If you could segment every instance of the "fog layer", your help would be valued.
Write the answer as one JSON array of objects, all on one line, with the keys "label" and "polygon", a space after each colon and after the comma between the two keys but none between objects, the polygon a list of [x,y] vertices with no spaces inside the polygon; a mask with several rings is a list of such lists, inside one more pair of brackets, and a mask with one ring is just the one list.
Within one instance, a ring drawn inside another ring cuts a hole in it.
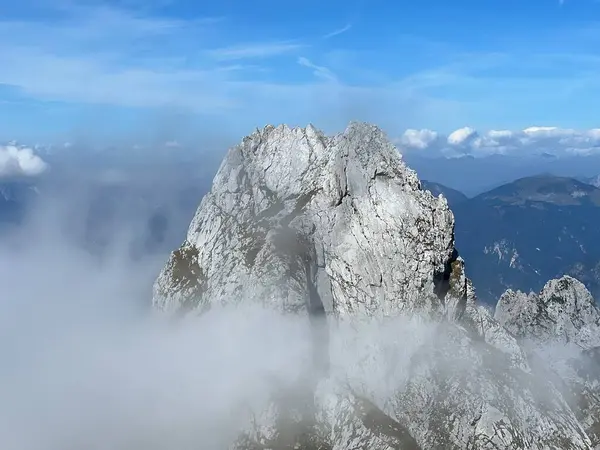
[{"label": "fog layer", "polygon": [[[67,198],[43,198],[23,225],[0,236],[0,440],[5,450],[154,449],[209,450],[226,448],[254,416],[267,408],[273,395],[282,389],[293,388],[310,372],[314,351],[309,320],[303,316],[286,316],[258,307],[214,310],[200,317],[176,320],[154,314],[150,309],[149,286],[168,256],[159,252],[132,258],[129,246],[143,220],[136,216],[116,223],[101,258],[81,242],[79,229],[87,210]],[[417,319],[398,318],[384,323],[340,323],[330,327],[330,378],[338,385],[349,385],[359,394],[384,401],[398,391],[409,377],[413,357],[425,347],[436,348],[436,325]],[[453,360],[451,370],[469,374],[470,362]]]}]

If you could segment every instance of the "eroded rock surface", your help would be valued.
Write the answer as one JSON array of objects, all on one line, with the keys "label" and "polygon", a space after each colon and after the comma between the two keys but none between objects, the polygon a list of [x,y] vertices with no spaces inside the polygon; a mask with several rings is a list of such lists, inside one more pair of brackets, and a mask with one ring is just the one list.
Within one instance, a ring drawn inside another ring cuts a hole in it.
[{"label": "eroded rock surface", "polygon": [[565,276],[559,279],[551,280],[547,283],[539,294],[532,293],[526,294],[509,290],[500,299],[497,306],[495,315],[496,319],[516,336],[542,342],[554,341],[566,344],[572,343],[585,349],[600,346],[600,313],[592,296],[583,283],[569,276]]},{"label": "eroded rock surface", "polygon": [[519,339],[528,351],[530,360],[535,364],[553,372],[552,376],[555,385],[559,387],[570,404],[590,437],[594,448],[600,447],[600,357],[600,312],[594,299],[583,283],[569,276],[565,276],[559,279],[550,280],[539,294],[508,290],[499,300],[495,314],[496,319]]},{"label": "eroded rock surface", "polygon": [[[204,199],[189,229],[186,243],[175,253],[157,281],[154,300],[156,308],[175,311],[183,306],[200,309],[207,305],[224,304],[259,298],[271,306],[288,311],[308,309],[305,294],[308,285],[312,285],[325,310],[337,314],[383,315],[420,310],[438,314],[444,313],[445,278],[450,276],[455,255],[453,237],[453,217],[445,200],[421,190],[417,175],[405,166],[398,152],[378,128],[364,124],[353,124],[343,133],[330,139],[314,128],[267,127],[252,134],[229,152],[215,177],[212,190]],[[189,254],[189,263],[179,260]],[[188,273],[192,280],[183,281]]]},{"label": "eroded rock surface", "polygon": [[551,381],[539,377],[515,335],[495,320],[491,312],[479,305],[462,261],[454,247],[454,219],[445,199],[422,190],[416,174],[406,167],[395,147],[376,126],[354,123],[343,133],[331,138],[312,128],[267,127],[253,133],[229,151],[190,226],[185,244],[174,252],[154,285],[154,308],[170,313],[198,314],[216,308],[258,303],[287,314],[297,314],[313,329],[315,366],[307,369],[307,384],[293,393],[273,398],[270,410],[255,412],[233,449],[378,449],[591,449],[591,441],[564,395]]}]

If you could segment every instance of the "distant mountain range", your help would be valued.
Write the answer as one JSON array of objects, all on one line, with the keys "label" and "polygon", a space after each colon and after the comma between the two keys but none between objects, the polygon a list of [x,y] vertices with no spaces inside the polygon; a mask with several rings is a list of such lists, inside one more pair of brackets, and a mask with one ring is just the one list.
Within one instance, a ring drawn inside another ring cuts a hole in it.
[{"label": "distant mountain range", "polygon": [[423,188],[430,191],[433,195],[437,196],[441,194],[446,198],[450,207],[452,208],[457,205],[468,200],[468,197],[463,193],[457,190],[435,182],[423,180],[421,184]]},{"label": "distant mountain range", "polygon": [[593,185],[593,186],[598,187],[600,188],[600,175],[597,175],[593,177],[589,177],[580,179],[582,182]]},{"label": "distant mountain range", "polygon": [[549,175],[540,175],[519,179],[469,199],[457,191],[437,183],[423,182],[423,187],[435,194],[441,193],[447,198],[456,218],[456,243],[460,254],[467,262],[469,273],[482,300],[494,303],[507,288],[538,292],[547,280],[568,274],[582,281],[596,296],[600,296],[600,226],[600,188],[576,179]]},{"label": "distant mountain range", "polygon": [[410,152],[403,156],[409,166],[416,171],[422,180],[431,180],[456,189],[470,197],[480,194],[519,178],[533,176],[543,173],[549,173],[559,176],[570,177],[577,176],[586,177],[584,181],[597,176],[600,168],[600,153],[586,156],[565,156],[557,157],[550,154],[511,156],[496,154],[484,157],[465,156],[458,158],[428,157],[422,152]]}]

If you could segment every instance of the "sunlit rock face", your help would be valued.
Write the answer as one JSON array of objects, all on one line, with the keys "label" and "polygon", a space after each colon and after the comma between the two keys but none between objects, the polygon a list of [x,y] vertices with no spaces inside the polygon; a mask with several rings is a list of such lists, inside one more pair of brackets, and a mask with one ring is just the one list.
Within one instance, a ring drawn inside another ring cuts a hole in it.
[{"label": "sunlit rock face", "polygon": [[397,150],[377,127],[356,123],[339,136],[327,137],[314,128],[267,127],[250,135],[228,153],[214,180],[212,190],[203,200],[190,226],[185,244],[173,256],[156,283],[155,306],[169,311],[180,308],[201,309],[211,305],[258,299],[282,310],[301,310],[314,307],[304,298],[308,283],[326,311],[340,315],[354,314],[385,315],[422,310],[438,314],[444,312],[444,277],[454,259],[453,216],[445,201],[421,190],[417,175],[405,166]]},{"label": "sunlit rock face", "polygon": [[155,282],[153,303],[155,310],[191,316],[212,310],[256,304],[304,319],[312,334],[314,361],[296,388],[274,394],[269,409],[249,412],[248,424],[229,448],[242,449],[541,449],[592,449],[591,440],[562,391],[531,364],[517,337],[494,319],[493,314],[479,305],[461,258],[454,247],[454,219],[445,199],[422,190],[419,180],[381,130],[371,124],[353,123],[343,133],[329,138],[314,128],[266,127],[253,133],[229,151],[190,225],[185,242],[173,254]]}]

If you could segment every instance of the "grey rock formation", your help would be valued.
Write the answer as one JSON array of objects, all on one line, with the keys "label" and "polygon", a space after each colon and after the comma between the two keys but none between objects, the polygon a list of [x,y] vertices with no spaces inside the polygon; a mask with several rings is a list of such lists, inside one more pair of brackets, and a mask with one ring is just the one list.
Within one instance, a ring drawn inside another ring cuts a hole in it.
[{"label": "grey rock formation", "polygon": [[[257,299],[283,310],[307,310],[316,306],[337,314],[383,315],[420,310],[441,314],[445,312],[444,295],[448,288],[443,282],[454,259],[453,218],[445,200],[422,191],[416,174],[405,167],[398,152],[377,128],[362,124],[353,124],[342,134],[329,139],[310,125],[306,129],[269,126],[252,134],[229,152],[215,177],[212,190],[204,199],[189,229],[186,243],[173,256],[156,283],[154,302],[157,308],[171,311],[183,307],[200,310],[215,305]],[[304,298],[308,283],[314,288],[314,301],[323,305],[311,304]]]},{"label": "grey rock formation", "polygon": [[588,349],[600,345],[600,313],[592,296],[583,283],[569,276],[565,276],[559,279],[549,281],[539,294],[532,293],[526,294],[509,290],[500,299],[496,309],[495,318],[515,335],[521,338],[533,339],[539,342],[546,342],[551,341],[565,343],[572,343],[583,348]]},{"label": "grey rock formation", "polygon": [[[375,449],[591,449],[591,442],[564,396],[550,380],[538,378],[516,338],[479,304],[454,245],[454,219],[445,199],[422,190],[416,174],[405,166],[399,153],[376,126],[354,123],[342,134],[328,138],[314,128],[267,127],[256,131],[228,153],[190,226],[185,243],[174,253],[154,284],[154,307],[167,313],[200,314],[210,309],[258,303],[282,312],[298,314],[313,329],[316,367],[307,369],[306,385],[273,399],[270,410],[256,412],[233,449]],[[354,332],[343,332],[346,323]]]},{"label": "grey rock formation", "polygon": [[550,280],[539,294],[508,291],[499,300],[495,314],[496,319],[519,339],[528,351],[530,360],[537,365],[552,372],[554,384],[560,388],[572,407],[589,436],[595,449],[600,447],[600,311],[590,293],[582,283],[568,275],[558,279]]}]

